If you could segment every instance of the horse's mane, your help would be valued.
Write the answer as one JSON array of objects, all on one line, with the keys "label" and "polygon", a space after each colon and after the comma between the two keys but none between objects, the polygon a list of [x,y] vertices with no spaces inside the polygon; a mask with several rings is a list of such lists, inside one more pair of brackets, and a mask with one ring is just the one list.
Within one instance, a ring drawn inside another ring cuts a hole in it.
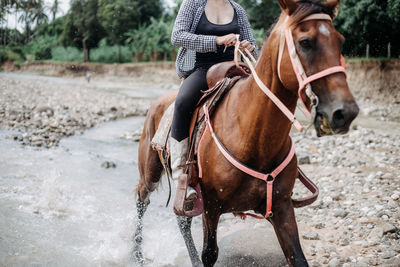
[{"label": "horse's mane", "polygon": [[297,8],[290,17],[290,20],[284,25],[284,22],[287,16],[285,12],[282,12],[275,26],[270,32],[279,32],[285,27],[297,24],[306,17],[313,14],[320,13],[324,13],[328,15],[333,18],[334,16],[334,10],[333,10],[325,5],[325,1],[319,0],[301,0],[296,2],[298,4]]}]

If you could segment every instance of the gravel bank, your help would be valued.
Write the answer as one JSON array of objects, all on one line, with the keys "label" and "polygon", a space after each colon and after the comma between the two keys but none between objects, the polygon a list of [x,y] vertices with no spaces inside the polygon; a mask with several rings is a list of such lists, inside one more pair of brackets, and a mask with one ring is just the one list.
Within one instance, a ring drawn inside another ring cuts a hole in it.
[{"label": "gravel bank", "polygon": [[13,135],[14,139],[24,145],[50,148],[57,146],[62,137],[81,134],[86,129],[107,121],[133,116],[146,114],[150,100],[138,99],[111,92],[97,89],[82,82],[68,84],[54,83],[45,80],[37,79],[25,80],[0,76],[0,127],[15,130],[20,133]]},{"label": "gravel bank", "polygon": [[[311,266],[400,266],[400,169],[400,135],[399,131],[391,133],[374,130],[358,126],[345,136],[336,136],[320,138],[309,135],[295,134],[296,150],[301,166],[306,173],[318,186],[320,190],[320,195],[318,199],[313,205],[296,210],[303,248]],[[305,195],[306,191],[299,186],[295,194]]]}]

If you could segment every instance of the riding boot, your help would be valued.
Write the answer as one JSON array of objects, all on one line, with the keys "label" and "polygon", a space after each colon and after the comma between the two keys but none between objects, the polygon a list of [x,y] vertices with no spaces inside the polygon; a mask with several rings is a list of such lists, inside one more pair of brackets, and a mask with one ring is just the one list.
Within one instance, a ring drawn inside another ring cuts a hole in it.
[{"label": "riding boot", "polygon": [[[183,191],[185,186],[178,186],[179,177],[182,175],[186,166],[187,157],[189,142],[189,138],[186,138],[180,141],[178,141],[171,136],[169,139],[169,147],[170,151],[171,161],[172,178],[177,188],[177,191],[182,189]],[[185,196],[186,201],[194,201],[197,197],[197,193],[194,188],[188,185],[186,191],[186,195],[180,194],[179,195]]]}]

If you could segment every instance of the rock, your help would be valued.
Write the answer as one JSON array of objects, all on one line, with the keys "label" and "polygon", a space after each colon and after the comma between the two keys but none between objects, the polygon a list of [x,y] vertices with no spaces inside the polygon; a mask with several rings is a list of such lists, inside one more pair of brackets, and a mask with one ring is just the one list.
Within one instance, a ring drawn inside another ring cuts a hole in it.
[{"label": "rock", "polygon": [[357,260],[357,266],[364,267],[364,266],[367,267],[371,265],[371,263],[370,259],[363,257],[358,257]]},{"label": "rock", "polygon": [[400,265],[400,256],[396,257],[394,257],[384,262],[385,263],[381,266],[384,267],[399,267]]},{"label": "rock", "polygon": [[389,220],[389,216],[387,214],[383,214],[381,217],[382,219],[386,221]]},{"label": "rock", "polygon": [[314,227],[317,229],[321,229],[325,228],[325,224],[323,223],[317,223]]},{"label": "rock", "polygon": [[381,256],[382,259],[389,259],[397,255],[395,251],[389,250],[391,251],[384,252]]},{"label": "rock", "polygon": [[384,176],[383,174],[381,178],[384,179],[389,179],[393,178],[392,174],[390,173],[385,173]]},{"label": "rock", "polygon": [[394,200],[398,200],[400,196],[398,195],[400,194],[395,194],[397,193],[393,194],[392,193],[391,198]]},{"label": "rock", "polygon": [[49,117],[53,116],[54,114],[54,109],[50,107],[45,106],[37,108],[37,112],[40,113],[44,113]]},{"label": "rock", "polygon": [[335,209],[333,213],[334,216],[336,217],[345,218],[348,214],[348,212],[342,209]]},{"label": "rock", "polygon": [[315,260],[312,260],[310,263],[310,267],[318,267],[322,266],[320,263]]},{"label": "rock", "polygon": [[311,162],[310,157],[306,155],[307,156],[299,156],[298,160],[298,164],[302,165],[303,164],[310,164]]},{"label": "rock", "polygon": [[397,230],[396,226],[393,225],[389,223],[386,223],[382,226],[383,234],[392,233],[396,231]]},{"label": "rock", "polygon": [[377,227],[375,228],[371,231],[367,237],[368,240],[372,242],[379,242],[383,236],[383,229],[381,227]]},{"label": "rock", "polygon": [[345,239],[341,239],[339,243],[339,245],[344,246],[346,246],[350,244],[350,242],[348,238],[343,238]]},{"label": "rock", "polygon": [[311,232],[303,234],[303,236],[302,237],[307,240],[318,240],[320,239],[318,233],[314,232]]},{"label": "rock", "polygon": [[101,166],[102,167],[107,169],[110,168],[116,168],[116,163],[110,161],[106,161],[102,163]]},{"label": "rock", "polygon": [[329,267],[340,267],[341,265],[340,260],[338,258],[334,258],[330,260],[328,264]]}]

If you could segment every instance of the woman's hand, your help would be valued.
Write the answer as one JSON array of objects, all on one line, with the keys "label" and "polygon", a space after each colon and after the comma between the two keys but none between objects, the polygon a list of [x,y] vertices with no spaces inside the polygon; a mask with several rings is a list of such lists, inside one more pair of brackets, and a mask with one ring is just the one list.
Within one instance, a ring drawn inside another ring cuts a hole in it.
[{"label": "woman's hand", "polygon": [[217,45],[223,45],[228,46],[226,47],[232,46],[236,44],[237,39],[235,34],[227,34],[229,35],[219,36],[216,39],[216,40]]},{"label": "woman's hand", "polygon": [[254,46],[248,41],[247,40],[243,40],[242,42],[241,40],[240,47],[240,48],[244,49],[248,49],[251,53],[254,49]]}]

